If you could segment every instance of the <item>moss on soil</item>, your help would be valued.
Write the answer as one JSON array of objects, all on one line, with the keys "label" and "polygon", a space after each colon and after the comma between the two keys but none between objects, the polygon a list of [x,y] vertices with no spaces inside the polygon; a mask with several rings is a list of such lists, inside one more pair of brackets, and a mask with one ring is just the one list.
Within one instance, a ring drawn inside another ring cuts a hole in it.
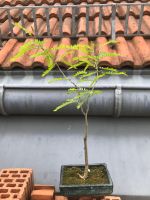
[{"label": "moss on soil", "polygon": [[80,184],[78,185],[87,184],[108,184],[109,182],[106,170],[104,166],[90,166],[90,171],[87,179],[85,180],[81,179],[78,174],[79,174],[83,175],[84,169],[84,167],[65,167],[64,169],[63,180],[63,184],[66,185],[75,185]]}]

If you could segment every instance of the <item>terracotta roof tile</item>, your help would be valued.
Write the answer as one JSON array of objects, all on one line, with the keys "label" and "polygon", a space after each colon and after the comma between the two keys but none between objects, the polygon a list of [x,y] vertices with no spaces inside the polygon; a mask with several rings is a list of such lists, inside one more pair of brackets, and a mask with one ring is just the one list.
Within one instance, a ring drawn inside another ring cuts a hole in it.
[{"label": "terracotta roof tile", "polygon": [[[128,29],[130,34],[132,33],[136,33],[138,29],[138,19],[137,19],[132,16],[129,17],[128,25]],[[104,19],[102,23],[102,32],[107,35],[110,35],[111,31],[111,20],[109,19]],[[84,17],[79,17],[78,24],[78,34],[84,34],[86,31],[86,18]],[[143,22],[142,29],[141,29],[143,33],[148,34],[150,30],[150,26],[149,22],[150,20],[150,16],[146,15],[148,16],[143,16]],[[98,32],[98,28],[99,18],[95,16],[94,20],[89,20],[91,26],[88,27],[90,27],[89,31],[90,33],[90,30],[92,35],[95,28],[96,35]],[[116,33],[124,33],[124,26],[125,22],[124,20],[120,20],[117,16],[116,18]],[[65,26],[66,28],[66,21],[68,22],[67,27],[67,31],[68,35],[70,33],[71,35],[71,21],[70,23],[71,18],[70,17],[66,17],[63,21],[63,26]],[[8,33],[9,35],[9,25],[8,21],[5,21],[2,25],[2,32],[6,34]],[[40,33],[42,35],[46,33],[42,31],[45,29],[41,30],[40,29],[42,28],[39,28],[44,22],[45,21],[41,18],[38,18],[37,21],[38,29],[39,35]],[[56,19],[52,19],[51,17],[50,21],[51,29],[54,30],[54,27],[52,26],[58,26],[58,22],[56,17],[52,17]],[[33,27],[33,23],[34,22],[26,21],[26,26],[29,27],[27,26]],[[34,29],[30,30],[33,34],[33,30]],[[54,22],[55,21],[54,25],[52,22]],[[91,27],[93,27],[93,31],[92,29]],[[59,35],[59,32],[58,33]]]},{"label": "terracotta roof tile", "polygon": [[[132,38],[126,38],[122,36],[117,36],[116,40],[118,41],[116,46],[113,50],[110,46],[106,45],[102,47],[103,51],[120,53],[118,54],[122,55],[115,58],[105,57],[100,60],[100,65],[109,66],[113,66],[118,68],[126,66],[137,68],[145,67],[150,65],[150,38],[145,38],[141,36],[136,36]],[[3,46],[0,52],[0,68],[5,69],[11,69],[14,67],[18,66],[25,69],[30,69],[39,66],[46,69],[46,62],[42,56],[35,58],[28,58],[35,50],[32,51],[23,57],[13,62],[10,61],[10,58],[17,53],[19,48],[25,41],[17,41],[16,39],[8,39],[3,42]],[[111,34],[111,11],[110,7],[106,7],[108,8],[103,8],[102,24],[102,28],[101,30],[104,35],[95,39],[94,38],[95,48],[95,52],[98,53],[97,46],[104,43],[108,40],[107,36]],[[52,4],[59,5],[66,2],[70,5],[74,4],[71,0],[63,1],[56,1],[41,0],[37,1],[33,0],[26,1],[12,0],[7,0],[5,1],[0,1],[0,6],[10,5],[21,5],[25,4],[30,5],[45,5]],[[79,38],[75,40],[68,38],[62,38],[58,40],[47,38],[44,39],[46,49],[61,44],[67,45],[73,43],[82,44],[90,44],[91,40],[86,37]],[[89,9],[89,30],[88,28],[89,35],[95,34],[98,35],[99,31],[99,15],[100,9],[95,7]],[[136,33],[138,30],[138,24],[140,13],[140,9],[138,5],[134,6],[131,6],[130,13],[128,21],[128,33]],[[64,8],[62,11],[62,33],[67,36],[72,34],[72,9],[68,8]],[[59,23],[58,8],[52,8],[49,14],[50,34],[56,36],[59,34],[60,28]],[[123,34],[125,29],[124,30],[125,22],[126,6],[120,5],[117,10],[116,22],[115,31],[118,34]],[[47,35],[46,20],[46,16],[45,12],[41,7],[36,12],[36,18],[38,34],[43,35]],[[76,18],[78,21],[77,34],[84,36],[86,32],[86,8],[80,8],[76,14]],[[150,6],[145,6],[142,21],[141,33],[150,34]],[[0,27],[2,35],[10,35],[9,22],[6,11],[0,9]],[[31,10],[26,8],[23,12],[25,27],[34,35],[34,30],[33,26],[34,22]],[[10,14],[12,19],[16,22],[20,22],[20,15],[16,6],[17,9],[11,10]],[[60,57],[64,52],[60,50],[54,53],[57,55],[55,59],[59,64],[64,65]],[[23,36],[23,32],[17,27],[13,27],[13,34],[19,36]],[[125,3],[126,1],[117,0],[111,1],[104,0],[103,3],[121,2]],[[81,4],[85,5],[90,1],[75,1]],[[74,55],[68,55],[66,60],[71,60]],[[77,55],[81,56],[84,54],[79,51]],[[97,2],[92,0],[89,2],[94,4]],[[131,1],[137,3],[140,1],[135,1]],[[33,39],[27,39],[27,41]]]},{"label": "terracotta roof tile", "polygon": [[11,39],[7,42],[6,43],[0,52],[0,66],[2,66],[5,60],[9,57],[10,53],[10,51],[11,53],[13,49],[17,43],[17,40]]},{"label": "terracotta roof tile", "polygon": [[[36,57],[33,61],[33,66],[32,64],[33,67],[42,66],[44,68],[45,65],[46,67],[46,62],[43,56],[38,56],[40,57]],[[52,47],[53,43],[52,39],[46,39],[48,38],[44,39],[44,48],[48,48]],[[38,52],[41,50],[36,51]]]},{"label": "terracotta roof tile", "polygon": [[119,57],[120,63],[120,65],[123,66],[133,66],[134,62],[133,57],[128,46],[128,43],[124,40],[126,39],[122,37],[118,37],[117,40],[119,44],[116,46],[117,52],[118,53],[122,56]]},{"label": "terracotta roof tile", "polygon": [[[42,9],[38,9],[36,14],[37,18],[37,22],[38,34],[42,35],[46,34],[46,22],[45,16]],[[68,8],[64,10],[63,15],[63,32],[67,34],[71,34],[71,22],[72,12]],[[91,13],[91,17],[89,20],[90,24],[89,28],[90,26],[89,32],[90,30],[92,35],[94,33],[98,34],[99,25],[99,18],[95,12],[94,13],[94,9]],[[86,31],[86,18],[83,9],[79,11],[78,20],[78,34],[84,34]],[[102,22],[102,33],[108,35],[110,35],[111,31],[111,17],[108,17],[107,12],[105,9],[104,16]],[[2,34],[8,35],[10,34],[9,25],[9,21],[4,13],[5,12],[1,12],[0,17],[0,22],[1,22],[0,26]],[[132,15],[130,15],[128,21],[128,29],[129,33],[136,33],[138,30],[138,23],[139,19]],[[55,26],[58,26],[58,17],[57,12],[58,8],[52,8],[51,11],[50,18],[49,22],[51,30],[52,35],[55,28]],[[30,12],[26,10],[24,10],[25,21],[24,19],[25,27],[30,29],[29,31],[33,33],[33,28],[32,28],[34,24],[32,16]],[[147,35],[150,31],[150,15],[146,14],[143,17],[143,21],[141,31]],[[116,16],[116,33],[124,33],[125,20],[126,19],[119,16]],[[19,13],[17,12],[13,12],[12,14],[12,18],[14,22],[18,22],[20,19],[18,15],[13,15],[13,13]],[[18,31],[15,27],[13,31],[16,35],[23,34],[21,30],[19,34]],[[57,30],[56,33],[57,31],[59,35],[59,33]]]},{"label": "terracotta roof tile", "polygon": [[136,51],[140,56],[142,63],[143,66],[146,66],[150,64],[150,45],[149,40],[147,41],[144,40],[144,38],[139,36],[140,37],[133,38],[133,41],[135,48]]},{"label": "terracotta roof tile", "polygon": [[[104,37],[100,37],[96,39],[96,53],[100,53],[99,50],[99,44],[103,44],[107,42],[107,39]],[[103,66],[108,66],[112,64],[112,58],[110,57],[104,57],[100,60],[100,64],[105,65]],[[110,49],[108,45],[104,45],[101,47],[101,51],[103,52],[107,52],[112,51],[111,48]]]},{"label": "terracotta roof tile", "polygon": [[[124,5],[119,4],[121,5],[119,6],[118,6],[117,10],[116,10],[118,18],[121,19],[125,19],[126,11],[127,7]],[[130,12],[130,16],[132,16],[135,18],[139,18],[140,10],[138,7],[138,5],[134,6],[131,5]],[[89,13],[90,19],[92,19],[99,15],[99,8],[97,7],[92,7],[90,8],[89,9]],[[111,16],[111,7],[107,6],[109,7],[103,7],[102,11],[104,20],[105,19],[109,19]],[[19,21],[20,19],[20,15],[16,5],[16,9],[11,10],[10,13],[11,16],[14,21]],[[33,21],[33,18],[30,7],[26,9],[24,9],[23,12],[24,17],[30,21]],[[41,18],[45,20],[46,18],[44,9],[40,8],[36,10],[36,16],[37,18]],[[7,20],[8,19],[6,10],[1,9],[0,12],[0,22],[3,22]],[[72,15],[72,9],[70,8],[65,8],[67,9],[63,9],[63,14],[62,12],[63,17],[71,17]],[[50,11],[49,16],[58,18],[57,11],[58,13],[58,8],[51,8]],[[78,17],[85,17],[86,15],[86,9],[87,8],[83,7],[79,9]],[[149,6],[144,6],[144,15],[150,15],[150,6],[148,5]],[[88,3],[82,3],[79,5],[85,5]],[[59,5],[61,4],[57,3],[53,5]],[[68,3],[68,5],[72,5],[72,3]],[[32,6],[35,4],[31,4],[28,6]],[[43,4],[44,6],[49,5],[47,4]],[[109,3],[113,3],[111,0]],[[139,3],[138,1],[135,3]],[[125,3],[124,1],[123,3]],[[96,2],[95,4],[97,4]]]},{"label": "terracotta roof tile", "polygon": [[[115,49],[111,49],[110,46],[106,45],[102,47],[102,51],[109,52],[115,52],[120,54],[122,56],[114,58],[108,57],[102,58],[100,61],[100,65],[106,66],[110,66],[110,65],[118,68],[126,66],[128,66],[136,68],[144,67],[150,65],[150,39],[146,39],[146,40],[142,37],[141,36],[137,36],[130,40],[125,40],[125,38],[123,37],[119,37],[117,38],[118,44],[117,44]],[[1,68],[6,69],[10,69],[17,66],[18,67],[29,69],[33,68],[37,66],[46,67],[46,63],[43,57],[41,56],[37,58],[33,59],[29,58],[29,56],[34,52],[31,52],[23,57],[18,59],[14,62],[10,62],[10,58],[17,53],[19,48],[23,43],[24,42],[19,42],[14,39],[12,39],[7,42],[6,43],[0,52],[0,64]],[[46,38],[48,39],[44,39],[45,43],[45,47],[49,48],[49,47],[58,45],[59,44],[71,44],[71,39],[67,38],[60,39],[62,40],[60,41],[54,41],[51,39]],[[60,60],[60,56],[64,53],[63,50],[60,50],[56,52],[56,60],[58,63],[63,65],[62,61]],[[105,43],[108,40],[104,37],[100,37],[95,40],[96,45]],[[90,44],[90,41],[86,38],[81,38],[76,42],[79,44]],[[72,59],[72,54],[67,57],[68,61]],[[79,56],[83,56],[83,53],[79,52],[78,53]]]},{"label": "terracotta roof tile", "polygon": [[[79,4],[83,2],[91,4],[89,3],[95,3],[95,2],[103,4],[108,3],[111,1],[109,0],[35,0],[37,1],[33,0],[1,0],[0,2],[0,6],[7,6],[5,5],[13,6],[20,5],[18,4],[25,6],[32,4],[36,5],[40,5],[45,4],[52,5],[56,3],[66,4],[69,3]],[[112,0],[111,2],[117,3],[121,3],[125,1],[123,0]],[[133,3],[137,2],[137,0],[126,0],[125,2]],[[139,2],[149,2],[149,0],[142,0]]]}]

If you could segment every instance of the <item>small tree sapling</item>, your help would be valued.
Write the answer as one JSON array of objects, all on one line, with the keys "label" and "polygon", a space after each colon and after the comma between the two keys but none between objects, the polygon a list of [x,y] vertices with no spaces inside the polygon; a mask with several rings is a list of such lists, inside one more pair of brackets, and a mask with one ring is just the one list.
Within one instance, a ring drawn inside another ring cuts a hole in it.
[{"label": "small tree sapling", "polygon": [[[15,60],[20,57],[34,49],[37,49],[36,53],[31,55],[29,54],[31,58],[36,58],[42,55],[47,63],[47,68],[42,75],[42,78],[48,74],[52,73],[54,69],[58,69],[60,76],[52,79],[48,82],[62,81],[63,80],[70,82],[72,86],[67,90],[67,94],[72,97],[68,98],[54,109],[54,113],[65,107],[72,104],[79,110],[80,109],[84,117],[84,161],[85,165],[83,174],[78,174],[81,179],[87,179],[89,173],[90,173],[88,157],[88,141],[87,143],[89,126],[88,123],[88,115],[90,107],[90,103],[89,102],[92,97],[101,93],[102,91],[96,89],[96,85],[99,80],[104,77],[108,75],[110,76],[115,75],[125,75],[125,73],[117,70],[117,69],[110,67],[101,67],[99,64],[101,59],[105,57],[115,57],[120,55],[116,53],[104,52],[100,49],[104,45],[108,45],[116,43],[116,41],[109,41],[106,43],[99,46],[92,43],[89,45],[75,44],[77,45],[60,45],[51,47],[48,49],[44,47],[44,41],[36,40],[38,39],[34,39],[24,43],[20,48],[18,53],[11,60]],[[59,64],[55,60],[56,54],[60,49],[64,53],[60,56],[59,60],[69,68],[66,69],[74,72],[68,77]],[[29,32],[20,25],[15,24],[20,28],[27,33]],[[67,61],[67,55],[73,56],[71,61]],[[81,82],[86,82],[86,87],[82,86]]]}]

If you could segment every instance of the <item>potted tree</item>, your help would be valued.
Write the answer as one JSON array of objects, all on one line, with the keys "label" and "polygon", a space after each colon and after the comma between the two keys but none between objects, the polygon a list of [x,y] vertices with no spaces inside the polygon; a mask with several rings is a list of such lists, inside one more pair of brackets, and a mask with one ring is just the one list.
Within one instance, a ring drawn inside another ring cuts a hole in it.
[{"label": "potted tree", "polygon": [[[66,101],[54,108],[54,112],[56,112],[71,104],[81,111],[84,118],[84,134],[83,138],[84,148],[84,164],[80,165],[70,165],[61,167],[60,184],[60,191],[63,195],[70,196],[93,195],[100,195],[111,194],[113,190],[113,184],[109,173],[106,164],[93,164],[89,165],[88,156],[88,115],[90,107],[90,100],[93,96],[101,93],[102,91],[96,89],[96,85],[99,80],[104,77],[108,75],[125,75],[125,73],[109,67],[103,67],[99,66],[100,58],[111,56],[111,57],[120,56],[116,53],[111,53],[102,51],[100,46],[96,46],[92,43],[89,45],[60,45],[52,47],[48,49],[44,47],[44,42],[39,40],[34,39],[28,42],[21,46],[19,52],[12,58],[15,60],[33,49],[38,49],[38,52],[31,55],[32,58],[43,56],[47,62],[47,68],[42,75],[43,77],[50,73],[52,73],[54,69],[58,70],[60,75],[56,78],[49,81],[51,82],[64,80],[69,82],[73,85],[67,91],[68,97]],[[67,70],[71,70],[72,72],[70,76],[67,76],[64,70],[62,70],[60,62],[68,66]],[[55,61],[55,53],[60,50],[63,52],[59,59],[60,61],[59,63]],[[101,45],[107,45],[116,43],[116,41],[110,41]],[[67,55],[72,55],[72,61],[67,61]],[[86,88],[81,84],[86,81]],[[20,27],[22,25],[17,25]],[[22,27],[23,31],[25,29]]]}]

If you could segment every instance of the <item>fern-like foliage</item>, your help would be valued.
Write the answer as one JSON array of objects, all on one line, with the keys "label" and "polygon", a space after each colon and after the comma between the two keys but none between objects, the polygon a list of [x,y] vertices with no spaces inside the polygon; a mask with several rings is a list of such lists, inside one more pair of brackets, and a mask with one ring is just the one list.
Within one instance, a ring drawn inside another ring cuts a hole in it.
[{"label": "fern-like foliage", "polygon": [[[47,63],[48,68],[44,72],[42,75],[42,78],[53,71],[54,67],[57,67],[60,72],[62,76],[50,80],[49,83],[65,80],[70,82],[74,86],[68,89],[67,94],[74,96],[71,98],[69,98],[64,102],[55,108],[54,111],[57,111],[71,104],[75,104],[77,109],[83,108],[84,104],[85,106],[92,96],[102,93],[98,90],[95,90],[95,86],[98,81],[102,78],[108,75],[126,75],[125,73],[117,70],[117,69],[110,67],[100,67],[99,64],[100,60],[105,57],[113,57],[120,56],[119,54],[112,52],[102,52],[99,47],[99,52],[96,56],[95,51],[95,46],[93,42],[89,45],[78,44],[74,45],[60,45],[46,49],[44,46],[44,42],[36,39],[33,39],[28,42],[24,43],[20,48],[18,53],[12,58],[13,61],[27,53],[33,49],[37,49],[36,53],[30,55],[33,59],[42,55]],[[67,77],[56,62],[55,59],[55,53],[62,49],[64,53],[60,56],[60,60],[68,66],[68,70],[75,70],[71,77]],[[14,24],[21,29],[27,34],[31,35],[32,34],[18,23]],[[88,81],[88,88],[82,88],[79,83]],[[65,57],[70,54],[74,56],[71,62],[67,61]],[[101,45],[116,44],[116,41],[111,40],[113,41],[109,41]],[[81,56],[78,56],[79,52]],[[76,81],[73,80],[76,79]]]}]

